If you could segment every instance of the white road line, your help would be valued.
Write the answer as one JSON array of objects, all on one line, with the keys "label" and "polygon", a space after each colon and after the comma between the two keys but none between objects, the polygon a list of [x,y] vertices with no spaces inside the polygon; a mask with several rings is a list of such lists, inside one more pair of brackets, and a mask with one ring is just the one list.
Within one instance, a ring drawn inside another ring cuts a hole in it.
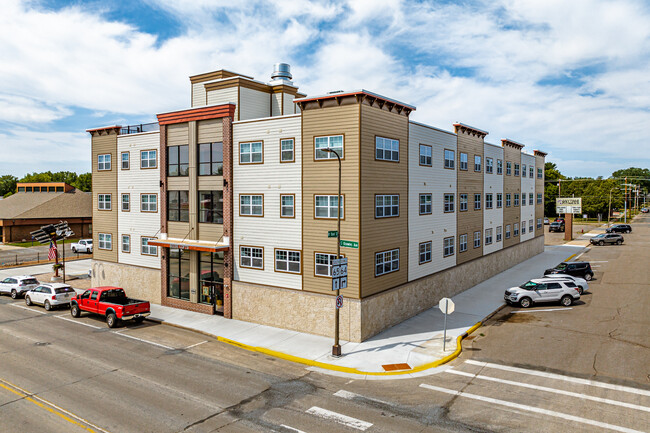
[{"label": "white road line", "polygon": [[353,400],[355,398],[361,398],[379,403],[386,405],[392,405],[391,403],[381,400],[365,396],[344,390],[340,390],[335,393],[332,395],[339,397],[349,400]]},{"label": "white road line", "polygon": [[122,331],[112,331],[113,334],[128,338],[156,346],[167,349],[168,350],[175,350],[174,348],[158,343],[147,340],[146,340],[132,336],[125,334],[119,333]]},{"label": "white road line", "polygon": [[520,310],[514,311],[511,313],[534,313],[539,312],[558,311],[565,311],[570,310],[573,308],[571,307],[567,308],[556,308],[548,309],[528,310]]},{"label": "white road line", "polygon": [[591,261],[588,263],[608,263],[608,261]]},{"label": "white road line", "polygon": [[579,417],[564,413],[553,411],[532,406],[524,405],[517,402],[506,401],[450,389],[420,383],[420,387],[457,396],[463,397],[498,405],[506,406],[512,409],[522,410],[545,415],[589,425],[627,433],[641,433],[640,431],[585,418]]},{"label": "white road line", "polygon": [[294,432],[301,433],[306,433],[303,431],[298,429],[282,424],[281,423],[281,427],[285,428],[286,429],[290,430]]},{"label": "white road line", "polygon": [[48,314],[47,312],[43,311],[36,310],[28,307],[17,304],[9,304],[13,307],[15,307],[23,309],[29,311],[35,312],[41,314]]},{"label": "white road line", "polygon": [[349,427],[364,431],[373,426],[373,424],[331,411],[319,407],[313,406],[305,412],[314,415],[327,420],[331,420],[339,423]]},{"label": "white road line", "polygon": [[93,328],[94,329],[102,329],[101,327],[93,325],[78,321],[79,320],[74,320],[67,317],[61,316],[53,316],[59,319],[63,320],[77,324]]},{"label": "white road line", "polygon": [[525,374],[547,378],[597,387],[636,394],[650,396],[650,391],[635,388],[595,381],[557,374],[508,366],[471,360],[466,360],[465,363],[484,367]]},{"label": "white road line", "polygon": [[527,388],[532,389],[575,397],[579,398],[628,408],[643,411],[650,412],[650,407],[643,406],[604,398],[597,397],[585,394],[541,386],[524,383],[487,376],[469,373],[451,369],[445,370],[445,372],[448,373],[500,383]]},{"label": "white road line", "polygon": [[185,350],[195,347],[208,342],[207,340],[201,342],[185,347],[184,350]]}]

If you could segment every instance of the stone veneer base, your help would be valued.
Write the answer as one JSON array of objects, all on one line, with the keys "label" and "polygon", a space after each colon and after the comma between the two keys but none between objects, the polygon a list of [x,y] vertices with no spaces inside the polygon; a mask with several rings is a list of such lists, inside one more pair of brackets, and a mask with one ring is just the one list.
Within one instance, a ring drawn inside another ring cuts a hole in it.
[{"label": "stone veneer base", "polygon": [[114,286],[123,288],[128,296],[132,298],[144,300],[157,304],[161,304],[160,270],[120,263],[116,263],[98,260],[92,260],[91,268],[92,272],[91,283],[91,287],[108,286]]}]

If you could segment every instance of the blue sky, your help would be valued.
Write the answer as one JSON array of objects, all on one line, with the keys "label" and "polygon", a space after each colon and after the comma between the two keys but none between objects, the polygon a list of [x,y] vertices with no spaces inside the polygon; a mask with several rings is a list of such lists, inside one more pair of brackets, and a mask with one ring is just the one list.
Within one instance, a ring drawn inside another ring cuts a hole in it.
[{"label": "blue sky", "polygon": [[90,171],[90,137],[84,130],[103,125],[144,123],[155,120],[155,114],[189,106],[190,90],[188,76],[224,68],[269,81],[273,63],[290,62],[295,82],[307,94],[363,88],[417,106],[411,119],[449,130],[457,120],[490,132],[485,141],[497,144],[506,137],[525,144],[525,150],[541,149],[568,176],[609,176],[614,170],[632,166],[650,168],[650,145],[646,137],[650,122],[650,5],[649,1],[553,0],[429,1],[369,0],[330,1],[138,0],[4,0],[0,31],[0,175],[52,170]]}]

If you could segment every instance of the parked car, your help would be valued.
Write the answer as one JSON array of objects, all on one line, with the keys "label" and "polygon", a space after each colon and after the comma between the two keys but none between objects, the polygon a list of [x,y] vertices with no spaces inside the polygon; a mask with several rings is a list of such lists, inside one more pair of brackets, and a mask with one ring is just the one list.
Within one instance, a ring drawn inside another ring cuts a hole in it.
[{"label": "parked car", "polygon": [[591,281],[594,275],[594,274],[590,265],[588,262],[562,262],[555,267],[544,271],[544,275],[553,274],[566,274],[583,278],[588,281]]},{"label": "parked car", "polygon": [[70,301],[74,297],[76,293],[72,287],[66,284],[58,283],[51,283],[39,285],[25,294],[25,302],[27,306],[31,306],[32,304],[43,305],[45,310],[49,311],[58,306],[66,306],[70,305]]},{"label": "parked car", "polygon": [[546,225],[549,225],[550,223],[549,218],[544,218],[543,222],[545,226]]},{"label": "parked car", "polygon": [[650,209],[646,208],[642,208],[641,211],[643,213],[649,213],[650,211]]},{"label": "parked car", "polygon": [[12,299],[16,299],[22,296],[30,290],[38,286],[39,282],[32,276],[25,275],[21,276],[8,277],[0,281],[0,294],[10,294]]},{"label": "parked car", "polygon": [[108,327],[113,328],[118,325],[120,321],[132,320],[138,323],[142,322],[144,318],[150,315],[150,302],[128,298],[122,288],[109,286],[103,287],[91,288],[79,296],[74,297],[71,302],[71,313],[72,317],[78,318],[83,311],[104,316]]},{"label": "parked car", "polygon": [[620,245],[624,242],[624,238],[622,235],[615,233],[606,233],[597,235],[590,239],[590,243],[593,245],[597,245],[602,246],[606,244],[615,244]]},{"label": "parked car", "polygon": [[536,303],[555,302],[559,302],[566,307],[572,305],[574,301],[580,299],[579,289],[573,281],[568,280],[543,278],[531,280],[518,287],[513,287],[506,290],[504,296],[506,303],[511,304],[518,304],[523,308],[527,308]]},{"label": "parked car", "polygon": [[71,244],[71,249],[73,253],[82,252],[88,253],[92,253],[93,251],[93,240],[91,239],[82,239],[75,243]]},{"label": "parked car", "polygon": [[559,218],[555,218],[554,222],[558,222],[565,223],[565,219],[563,218],[557,217]]},{"label": "parked car", "polygon": [[608,233],[630,233],[632,232],[632,228],[630,225],[626,224],[616,224],[606,229],[607,234]]},{"label": "parked car", "polygon": [[580,295],[589,290],[588,282],[583,278],[572,276],[567,274],[563,274],[557,273],[559,274],[549,274],[544,276],[543,278],[553,278],[569,280],[574,282],[578,286]]},{"label": "parked car", "polygon": [[564,232],[565,230],[565,224],[564,222],[554,221],[549,226],[549,232]]}]

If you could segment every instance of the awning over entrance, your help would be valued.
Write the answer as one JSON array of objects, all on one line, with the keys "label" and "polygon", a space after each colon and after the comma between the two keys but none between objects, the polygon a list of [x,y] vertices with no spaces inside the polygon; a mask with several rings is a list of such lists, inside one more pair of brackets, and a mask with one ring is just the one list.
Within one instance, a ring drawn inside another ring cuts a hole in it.
[{"label": "awning over entrance", "polygon": [[193,240],[168,238],[166,239],[153,239],[148,241],[148,245],[150,245],[168,248],[176,248],[184,250],[191,250],[208,252],[229,251],[229,243],[226,239],[226,243],[212,242]]}]

